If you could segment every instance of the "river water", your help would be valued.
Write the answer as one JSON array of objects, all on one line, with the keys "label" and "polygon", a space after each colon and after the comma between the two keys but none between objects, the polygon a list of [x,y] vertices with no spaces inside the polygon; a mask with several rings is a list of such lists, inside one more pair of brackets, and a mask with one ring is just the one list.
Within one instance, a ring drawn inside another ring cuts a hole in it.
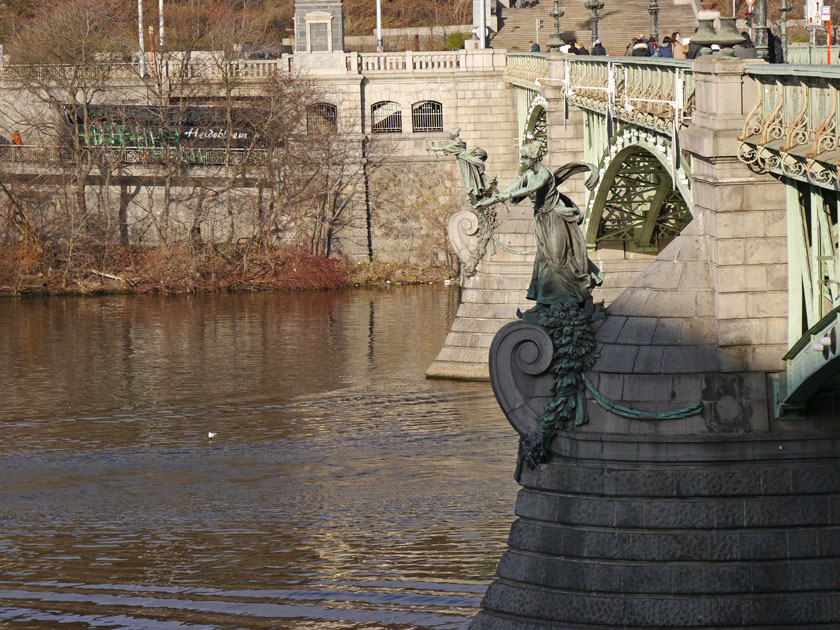
[{"label": "river water", "polygon": [[340,292],[189,297],[103,297],[0,300],[0,628],[141,628],[151,630],[253,628],[335,629],[366,628],[464,629],[477,608],[502,552],[513,515],[516,436],[497,407],[488,384],[428,381],[422,376],[442,344],[457,307],[457,290],[429,286]]}]

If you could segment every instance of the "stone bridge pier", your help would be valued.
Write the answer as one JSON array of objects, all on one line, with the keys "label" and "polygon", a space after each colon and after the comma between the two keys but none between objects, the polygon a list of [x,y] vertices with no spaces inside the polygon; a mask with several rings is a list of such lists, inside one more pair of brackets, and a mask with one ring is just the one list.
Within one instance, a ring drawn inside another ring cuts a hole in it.
[{"label": "stone bridge pier", "polygon": [[[738,159],[739,137],[760,88],[743,62],[708,56],[695,61],[696,103],[692,124],[680,133],[682,153],[692,164],[693,219],[613,301],[596,333],[600,358],[587,376],[600,395],[587,391],[588,423],[562,429],[553,440],[551,460],[534,468],[523,465],[509,545],[471,629],[536,630],[630,628],[840,628],[840,434],[833,385],[824,373],[811,388],[816,393],[794,418],[778,419],[773,390],[782,370],[782,359],[803,331],[789,332],[790,289],[788,229],[801,218],[781,178],[757,174]],[[507,417],[523,438],[532,434],[554,384],[544,357],[553,348],[539,328],[514,322],[498,333],[490,357],[491,382]],[[630,417],[616,406],[604,407],[605,398],[622,407],[658,414],[657,419]],[[681,419],[667,415],[700,402],[698,413]],[[830,348],[822,370],[837,372]]]}]

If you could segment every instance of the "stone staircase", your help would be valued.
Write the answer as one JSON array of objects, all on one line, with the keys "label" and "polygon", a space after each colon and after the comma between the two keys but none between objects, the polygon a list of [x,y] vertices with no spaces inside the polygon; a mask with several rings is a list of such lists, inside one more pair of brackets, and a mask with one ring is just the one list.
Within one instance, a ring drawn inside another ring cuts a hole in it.
[{"label": "stone staircase", "polygon": [[[534,256],[514,253],[496,245],[491,255],[480,264],[476,275],[463,281],[460,305],[454,322],[442,348],[431,367],[427,370],[426,377],[465,380],[489,380],[488,356],[490,345],[495,335],[502,326],[515,320],[517,307],[524,311],[535,305],[526,299],[526,291],[531,279]],[[605,275],[604,284],[593,292],[593,298],[608,305],[654,260],[656,255],[625,253],[619,243],[615,249],[606,248],[590,253],[590,257]],[[507,220],[495,236],[510,250],[532,253],[536,248],[532,217],[526,217]]]},{"label": "stone staircase", "polygon": [[[491,47],[511,51],[529,51],[529,40],[534,40],[536,35],[536,20],[541,19],[539,41],[542,51],[547,51],[546,41],[554,29],[554,19],[549,15],[554,3],[550,0],[526,0],[526,8],[499,8],[499,30],[491,40]],[[609,55],[622,55],[631,39],[643,33],[648,37],[650,30],[649,0],[606,0],[604,9],[599,12],[599,35]],[[659,29],[661,39],[675,31],[679,31],[685,36],[690,36],[697,25],[696,17],[690,0],[660,0]],[[568,42],[571,38],[591,49],[590,11],[585,9],[583,0],[561,0],[560,6],[566,13],[560,20],[560,30],[562,38]]]}]

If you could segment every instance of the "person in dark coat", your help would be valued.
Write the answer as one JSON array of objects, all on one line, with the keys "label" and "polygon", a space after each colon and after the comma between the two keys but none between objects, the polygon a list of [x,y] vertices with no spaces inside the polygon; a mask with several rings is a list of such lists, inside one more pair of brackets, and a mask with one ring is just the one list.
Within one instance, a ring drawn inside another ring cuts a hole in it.
[{"label": "person in dark coat", "polygon": [[671,37],[666,36],[663,41],[661,45],[657,49],[657,53],[653,56],[661,58],[673,58],[671,46]]},{"label": "person in dark coat", "polygon": [[744,41],[734,47],[734,54],[736,58],[745,59],[755,59],[757,55],[756,49],[747,31],[744,31],[740,33],[744,39]]},{"label": "person in dark coat", "polygon": [[540,52],[540,46],[539,44],[532,41],[530,43],[530,52]]},{"label": "person in dark coat", "polygon": [[[694,37],[692,37],[689,43],[688,49],[686,55],[686,59],[694,59],[698,57],[702,47],[694,42]],[[694,32],[695,37],[700,27],[696,27]]]},{"label": "person in dark coat", "polygon": [[639,57],[650,57],[651,55],[650,49],[646,41],[637,39],[631,49],[630,56]]},{"label": "person in dark coat", "polygon": [[581,45],[578,49],[577,54],[580,55],[590,55],[590,51],[584,46],[586,45]]},{"label": "person in dark coat", "polygon": [[606,56],[607,53],[599,38],[595,43],[592,50],[592,56]]},{"label": "person in dark coat", "polygon": [[769,28],[767,32],[768,40],[768,62],[773,63],[780,64],[784,63],[784,55],[780,36]]}]

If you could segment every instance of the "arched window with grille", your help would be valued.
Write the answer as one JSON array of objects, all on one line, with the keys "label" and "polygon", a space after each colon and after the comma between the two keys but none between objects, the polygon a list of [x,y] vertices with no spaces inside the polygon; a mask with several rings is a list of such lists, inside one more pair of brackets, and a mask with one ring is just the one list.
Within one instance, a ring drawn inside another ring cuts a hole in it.
[{"label": "arched window with grille", "polygon": [[402,133],[402,121],[401,110],[399,104],[391,101],[384,101],[375,103],[371,107],[371,127],[373,133]]},{"label": "arched window with grille", "polygon": [[443,121],[442,104],[435,101],[423,101],[412,106],[412,123],[414,132],[430,132],[443,131]]},{"label": "arched window with grille", "polygon": [[336,131],[337,127],[337,106],[324,102],[318,102],[307,107],[307,133],[332,133]]}]

